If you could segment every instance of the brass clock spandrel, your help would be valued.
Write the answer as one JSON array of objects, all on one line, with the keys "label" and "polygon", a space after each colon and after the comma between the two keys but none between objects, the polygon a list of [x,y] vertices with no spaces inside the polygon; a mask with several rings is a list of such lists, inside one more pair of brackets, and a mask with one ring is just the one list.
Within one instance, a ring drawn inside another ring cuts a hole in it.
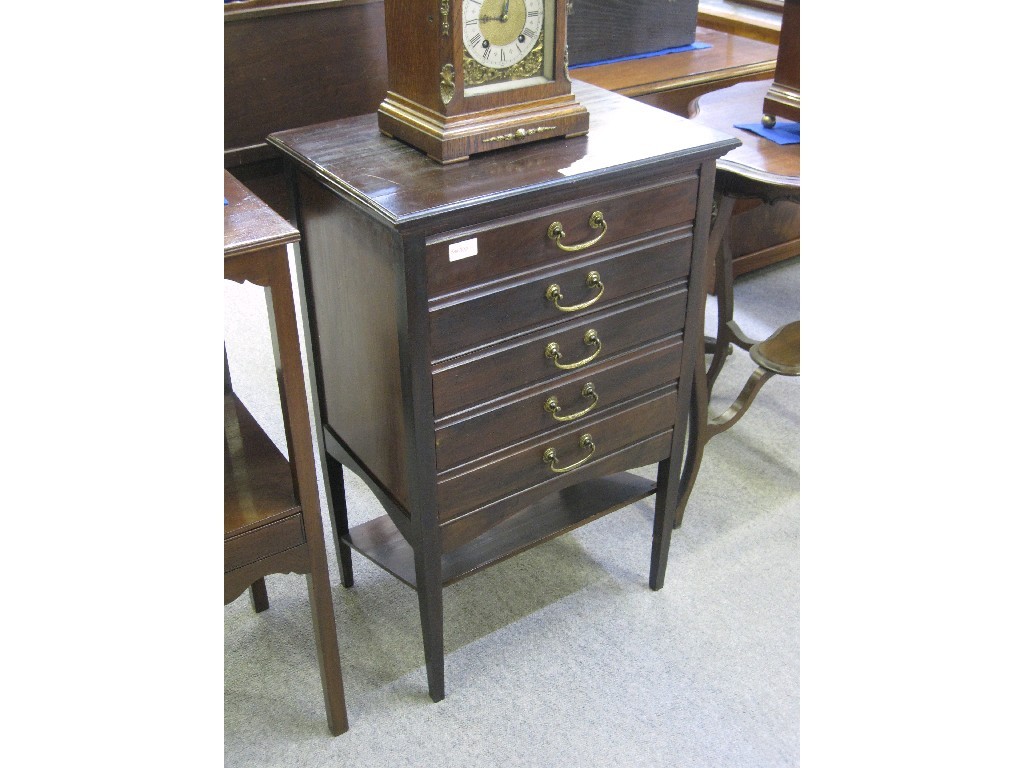
[{"label": "brass clock spandrel", "polygon": [[541,74],[543,69],[544,59],[544,50],[543,31],[536,45],[525,58],[513,66],[502,69],[496,69],[482,65],[473,59],[467,52],[463,51],[463,69],[465,86],[470,87],[489,83],[523,79]]},{"label": "brass clock spandrel", "polygon": [[450,63],[445,64],[440,73],[440,91],[442,100],[444,104],[450,103],[455,93],[454,79],[455,73],[453,65]]}]

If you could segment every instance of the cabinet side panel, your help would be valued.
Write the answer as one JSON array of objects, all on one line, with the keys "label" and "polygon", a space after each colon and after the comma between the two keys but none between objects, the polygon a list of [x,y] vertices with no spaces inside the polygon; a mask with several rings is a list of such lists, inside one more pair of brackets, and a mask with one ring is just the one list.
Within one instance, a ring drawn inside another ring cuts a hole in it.
[{"label": "cabinet side panel", "polygon": [[303,235],[301,247],[307,264],[314,353],[318,359],[324,425],[334,431],[387,490],[409,509],[402,395],[398,321],[399,281],[404,280],[397,238],[391,230],[301,172],[298,183]]}]

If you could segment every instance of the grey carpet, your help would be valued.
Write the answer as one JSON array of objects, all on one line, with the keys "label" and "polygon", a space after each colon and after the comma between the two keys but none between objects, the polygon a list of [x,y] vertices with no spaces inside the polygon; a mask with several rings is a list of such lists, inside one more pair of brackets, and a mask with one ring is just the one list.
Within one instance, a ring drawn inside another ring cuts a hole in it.
[{"label": "grey carpet", "polygon": [[[355,587],[341,588],[329,535],[328,546],[350,730],[337,738],[327,732],[303,576],[268,576],[270,610],[257,616],[244,596],[225,607],[224,724],[225,766],[447,766],[458,768],[501,766],[643,766],[761,768],[799,765],[799,378],[774,378],[737,425],[710,442],[682,527],[674,533],[664,589],[654,593],[647,587],[654,500],[633,505],[444,590],[447,698],[436,705],[427,696],[416,593],[360,556],[354,556]],[[263,294],[249,286],[225,285],[225,333],[236,389],[278,444],[283,446],[272,368],[267,360]],[[799,317],[799,259],[742,277],[737,284],[737,319],[749,335],[762,338],[780,324]],[[725,408],[752,370],[748,357],[742,353],[730,355],[717,387],[712,412]],[[351,523],[357,524],[380,514],[375,500],[353,475],[348,475]]]}]

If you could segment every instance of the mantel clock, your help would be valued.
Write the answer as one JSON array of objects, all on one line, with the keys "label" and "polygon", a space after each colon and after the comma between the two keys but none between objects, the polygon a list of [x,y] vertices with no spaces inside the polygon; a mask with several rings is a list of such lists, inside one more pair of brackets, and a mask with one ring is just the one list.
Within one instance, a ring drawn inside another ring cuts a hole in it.
[{"label": "mantel clock", "polygon": [[589,129],[589,115],[571,91],[566,38],[566,0],[384,0],[388,67],[388,94],[378,111],[379,130],[414,146],[442,164],[465,159],[473,154],[548,138],[584,135]]}]

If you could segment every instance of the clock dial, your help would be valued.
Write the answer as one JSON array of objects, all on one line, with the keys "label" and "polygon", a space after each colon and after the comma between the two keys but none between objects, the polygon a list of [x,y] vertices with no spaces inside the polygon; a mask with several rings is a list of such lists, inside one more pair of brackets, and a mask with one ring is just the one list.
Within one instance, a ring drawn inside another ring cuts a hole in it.
[{"label": "clock dial", "polygon": [[467,88],[494,83],[517,83],[522,80],[544,75],[547,61],[546,50],[550,0],[464,0],[462,17],[464,49],[463,62],[464,78]]},{"label": "clock dial", "polygon": [[[573,92],[567,64],[567,17],[570,0],[385,0],[384,11],[388,68],[388,92],[377,113],[380,132],[415,147],[440,163],[457,162],[477,154],[554,138],[571,138],[588,133],[589,113]],[[615,4],[625,0],[602,0]]]}]

